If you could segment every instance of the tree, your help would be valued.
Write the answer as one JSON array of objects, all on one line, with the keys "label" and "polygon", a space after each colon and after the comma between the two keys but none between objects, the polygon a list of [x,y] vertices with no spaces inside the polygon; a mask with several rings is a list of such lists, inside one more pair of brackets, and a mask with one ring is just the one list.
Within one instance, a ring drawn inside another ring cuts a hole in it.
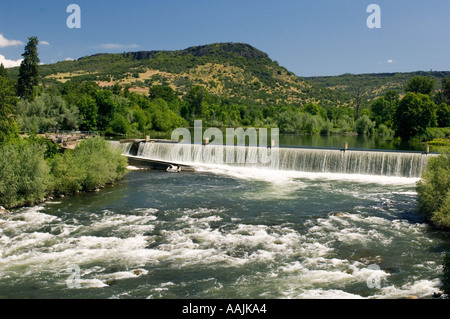
[{"label": "tree", "polygon": [[111,91],[105,90],[100,90],[95,94],[95,98],[98,109],[98,114],[97,125],[99,129],[103,130],[107,128],[109,123],[114,119],[114,114],[119,112],[119,106],[115,97]]},{"label": "tree", "polygon": [[438,125],[440,127],[450,127],[450,106],[444,103],[441,103],[437,108],[436,112]]},{"label": "tree", "polygon": [[78,106],[80,118],[81,122],[80,127],[81,130],[90,131],[95,131],[97,128],[98,111],[98,107],[96,103],[94,98],[87,94],[85,94],[78,100]]},{"label": "tree", "polygon": [[433,92],[434,88],[434,80],[430,78],[427,77],[415,76],[408,82],[405,88],[405,92],[418,93],[428,95],[429,95]]},{"label": "tree", "polygon": [[78,108],[74,105],[68,105],[64,99],[60,95],[44,93],[32,101],[20,100],[16,107],[16,113],[17,121],[23,131],[40,132],[47,132],[57,130],[73,130],[78,128],[78,119],[79,121]]},{"label": "tree", "polygon": [[4,77],[7,78],[8,76],[8,74],[3,64],[4,63],[1,63],[0,68],[0,77]]},{"label": "tree", "polygon": [[160,98],[164,99],[167,103],[171,103],[176,101],[178,98],[174,91],[170,86],[166,85],[153,85],[149,90],[149,95],[150,99],[154,100]]},{"label": "tree", "polygon": [[431,100],[429,96],[423,94],[410,92],[401,100],[396,110],[394,118],[394,123],[396,135],[400,137],[405,141],[416,135],[424,133],[427,127],[434,127],[437,125],[436,116],[436,105]]},{"label": "tree", "polygon": [[39,82],[39,64],[40,60],[38,56],[37,46],[39,41],[38,41],[37,37],[30,37],[28,43],[25,47],[25,52],[21,55],[25,58],[21,63],[19,70],[19,74],[17,88],[17,95],[21,98],[31,100],[35,97],[35,89]]},{"label": "tree", "polygon": [[0,143],[7,142],[17,137],[19,132],[18,127],[15,121],[13,116],[15,105],[17,101],[15,94],[13,85],[4,77],[0,77]]},{"label": "tree", "polygon": [[363,85],[364,84],[358,84],[354,89],[353,91],[355,103],[355,119],[358,119],[360,114],[360,111],[364,95],[368,94],[367,93]]},{"label": "tree", "polygon": [[361,135],[368,134],[372,134],[374,130],[375,126],[374,124],[367,115],[362,115],[356,122],[356,127],[357,133]]},{"label": "tree", "polygon": [[441,102],[448,104],[446,105],[450,105],[450,77],[445,77],[447,78],[442,79],[442,95],[443,101]]},{"label": "tree", "polygon": [[316,104],[312,103],[308,103],[304,105],[303,105],[300,110],[303,112],[308,113],[312,115],[319,115],[323,117],[325,119],[327,119],[327,111],[322,107]]},{"label": "tree", "polygon": [[188,118],[194,119],[202,114],[202,111],[205,105],[206,101],[208,97],[208,93],[206,89],[202,86],[196,85],[185,95],[184,99],[186,104],[184,109],[182,113],[182,116],[187,119]]},{"label": "tree", "polygon": [[387,127],[391,127],[393,123],[394,114],[398,104],[399,96],[397,92],[393,91],[388,91],[384,96],[377,99],[373,102],[370,108],[374,119],[378,127],[379,126],[385,124]]},{"label": "tree", "polygon": [[130,130],[130,125],[129,121],[122,115],[117,113],[113,115],[115,116],[111,122],[109,127],[112,132],[112,133],[123,134],[127,134]]}]

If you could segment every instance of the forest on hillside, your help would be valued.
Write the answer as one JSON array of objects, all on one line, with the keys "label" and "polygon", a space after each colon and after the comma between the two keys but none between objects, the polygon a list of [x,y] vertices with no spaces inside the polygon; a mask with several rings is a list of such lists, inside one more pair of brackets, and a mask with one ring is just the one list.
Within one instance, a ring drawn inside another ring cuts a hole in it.
[{"label": "forest on hillside", "polygon": [[[278,127],[281,133],[292,134],[339,134],[346,133],[394,135],[404,141],[415,139],[422,141],[448,137],[450,122],[450,77],[442,77],[439,82],[433,77],[417,75],[412,76],[401,89],[388,90],[376,98],[356,89],[352,92],[330,93],[338,90],[316,86],[308,86],[308,82],[294,75],[270,59],[265,53],[243,44],[211,45],[192,48],[181,51],[149,51],[116,55],[101,54],[71,62],[66,62],[44,66],[40,65],[37,49],[38,39],[33,36],[25,49],[24,62],[30,66],[9,70],[0,65],[0,90],[2,98],[2,141],[20,133],[37,133],[59,131],[96,131],[109,136],[140,136],[156,132],[169,132],[176,128],[193,126],[193,120],[203,120],[204,127]],[[130,74],[130,63],[175,73],[182,73],[196,66],[213,62],[238,66],[258,80],[251,83],[235,81],[229,86],[234,94],[225,95],[213,93],[208,85],[195,84],[177,87],[167,81],[147,82],[144,93],[133,91],[130,84],[126,85],[119,81]],[[288,97],[283,98],[282,93],[268,93],[267,88],[273,89],[282,81],[275,76],[283,73],[294,82],[286,84],[299,83],[303,98],[291,103]],[[93,73],[73,77],[63,82],[47,76],[53,72],[63,72],[88,71]],[[104,68],[109,70],[110,85],[99,85],[98,78],[90,78]],[[110,63],[117,63],[123,67],[107,68]],[[278,66],[271,74],[268,69]],[[253,99],[259,93],[259,99]],[[277,102],[270,103],[273,98]]]}]

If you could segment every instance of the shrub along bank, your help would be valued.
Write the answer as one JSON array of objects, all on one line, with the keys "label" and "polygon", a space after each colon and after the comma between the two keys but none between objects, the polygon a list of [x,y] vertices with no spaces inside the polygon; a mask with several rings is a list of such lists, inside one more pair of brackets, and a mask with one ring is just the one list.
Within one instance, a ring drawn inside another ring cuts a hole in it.
[{"label": "shrub along bank", "polygon": [[127,160],[122,156],[120,151],[113,148],[104,139],[96,137],[83,141],[73,150],[67,150],[62,154],[48,151],[52,148],[47,143],[30,139],[0,146],[0,205],[9,208],[30,205],[42,201],[45,196],[68,195],[83,191],[90,191],[114,182],[122,178],[127,172]]},{"label": "shrub along bank", "polygon": [[[450,148],[442,148],[440,157],[435,157],[430,159],[426,168],[422,175],[421,179],[417,185],[417,189],[419,197],[419,208],[430,220],[434,226],[447,231],[450,230]],[[443,274],[442,279],[444,292],[448,295],[450,294],[450,252],[447,252],[443,262]]]},{"label": "shrub along bank", "polygon": [[419,196],[419,207],[420,211],[427,215],[435,226],[450,230],[450,151],[448,148],[441,150],[442,154],[440,156],[431,158],[417,185],[417,189]]}]

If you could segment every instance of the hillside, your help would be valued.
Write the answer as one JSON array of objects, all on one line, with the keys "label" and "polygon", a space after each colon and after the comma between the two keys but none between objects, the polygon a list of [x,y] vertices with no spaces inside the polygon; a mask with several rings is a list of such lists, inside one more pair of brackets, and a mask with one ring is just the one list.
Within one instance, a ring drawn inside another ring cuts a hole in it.
[{"label": "hillside", "polygon": [[[327,134],[357,132],[361,134],[373,134],[377,128],[385,135],[393,134],[393,105],[379,105],[374,110],[368,109],[372,104],[372,100],[393,89],[403,96],[405,84],[418,75],[432,77],[436,80],[436,89],[440,89],[441,78],[448,76],[450,72],[423,72],[384,74],[365,74],[359,75],[345,74],[341,76],[305,78],[299,77],[274,61],[265,53],[247,44],[237,43],[217,43],[173,51],[143,51],[118,54],[97,54],[71,61],[39,66],[41,81],[40,94],[33,100],[20,100],[15,109],[17,123],[22,132],[46,132],[50,130],[75,130],[98,131],[111,135],[144,134],[149,131],[168,132],[175,128],[190,125],[197,119],[203,120],[206,126],[221,127],[253,126],[260,127],[279,127],[282,133]],[[445,106],[435,111],[440,127],[449,127],[450,113]],[[18,75],[18,68],[8,70],[8,76],[14,80]],[[448,93],[440,92],[440,103],[448,100]],[[437,124],[429,122],[430,128]]]},{"label": "hillside", "polygon": [[[210,93],[235,102],[261,106],[290,105],[300,106],[308,102],[319,103],[324,107],[335,106],[347,106],[350,100],[348,96],[338,91],[325,88],[321,85],[306,80],[297,76],[271,59],[267,54],[247,44],[235,43],[218,43],[209,45],[198,46],[176,51],[144,51],[119,54],[98,54],[81,58],[75,61],[67,61],[41,66],[40,70],[44,84],[49,85],[57,83],[63,83],[69,80],[77,81],[90,80],[96,81],[100,86],[111,86],[117,83],[123,86],[129,86],[131,91],[147,94],[150,86],[164,84],[169,85],[182,96],[196,85],[203,85]],[[17,69],[12,71],[11,75],[17,74]]]},{"label": "hillside", "polygon": [[440,89],[442,78],[450,76],[450,71],[430,71],[428,72],[421,71],[402,73],[386,73],[364,74],[345,74],[338,76],[330,76],[310,77],[304,78],[308,81],[317,85],[340,92],[354,98],[358,88],[363,95],[365,101],[371,101],[376,98],[385,94],[386,92],[391,90],[396,91],[400,94],[403,94],[405,85],[415,76],[424,76],[434,79],[436,89]]}]

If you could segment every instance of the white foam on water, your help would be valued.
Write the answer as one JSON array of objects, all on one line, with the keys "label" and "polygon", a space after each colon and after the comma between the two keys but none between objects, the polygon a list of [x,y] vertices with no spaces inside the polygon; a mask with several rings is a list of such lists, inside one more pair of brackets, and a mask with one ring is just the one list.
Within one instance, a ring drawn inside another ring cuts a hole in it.
[{"label": "white foam on water", "polygon": [[413,185],[421,179],[418,178],[402,177],[393,176],[371,175],[350,174],[338,173],[308,172],[294,171],[278,170],[256,167],[245,167],[211,164],[195,164],[197,171],[206,172],[222,175],[230,176],[235,178],[251,180],[259,180],[282,185],[295,179],[314,180],[347,181],[368,184],[393,185]]},{"label": "white foam on water", "polygon": [[358,261],[351,261],[344,259],[317,257],[294,262],[281,267],[279,275],[280,279],[280,285],[287,286],[286,289],[292,291],[300,289],[309,289],[313,287],[328,285],[343,285],[355,283],[365,283],[369,277],[375,276],[381,280],[387,278],[389,274],[381,270],[374,270],[369,268],[364,264]]},{"label": "white foam on water", "polygon": [[[5,220],[0,229],[13,235],[0,237],[0,278],[35,276],[43,271],[52,271],[58,274],[72,264],[80,265],[82,273],[82,288],[105,288],[107,280],[119,280],[136,278],[147,274],[149,268],[164,262],[175,268],[207,265],[215,267],[240,267],[254,263],[259,264],[277,263],[277,267],[271,275],[274,281],[283,288],[282,294],[287,298],[360,298],[341,289],[327,289],[322,286],[328,285],[340,288],[348,284],[364,282],[374,274],[384,280],[390,276],[387,271],[369,269],[366,261],[337,258],[333,245],[337,240],[343,243],[365,246],[370,244],[387,246],[398,240],[414,240],[426,242],[427,238],[424,233],[426,226],[422,224],[412,224],[404,220],[394,220],[373,216],[367,216],[362,213],[347,213],[308,220],[302,233],[294,229],[292,224],[274,225],[248,224],[239,219],[234,219],[232,224],[226,224],[223,216],[225,210],[208,208],[182,209],[172,212],[175,216],[175,227],[157,232],[162,239],[155,248],[149,249],[149,245],[155,242],[155,238],[150,234],[158,223],[157,208],[136,208],[128,214],[105,211],[91,216],[92,223],[85,225],[66,225],[60,218],[44,213],[42,206],[21,211]],[[438,280],[415,280],[400,287],[386,286],[373,292],[370,298],[402,298],[412,294],[423,298],[437,291]],[[129,270],[107,273],[105,268],[91,265],[105,265],[105,263],[118,264]],[[54,235],[36,231],[46,225],[56,225],[63,231]],[[161,296],[169,289],[170,285],[153,290],[153,297]],[[432,261],[419,263],[416,267],[439,267]],[[93,232],[100,233],[105,237],[88,235]],[[18,233],[17,227],[23,231]]]},{"label": "white foam on water", "polygon": [[147,170],[146,168],[142,168],[130,165],[126,167],[128,168],[127,169],[131,171],[134,171]]},{"label": "white foam on water", "polygon": [[137,208],[132,211],[140,213],[147,215],[150,214],[154,214],[158,212],[159,210],[155,208]]},{"label": "white foam on water", "polygon": [[301,292],[296,294],[291,295],[291,293],[288,293],[292,299],[364,299],[360,296],[355,294],[348,293],[344,291],[335,289],[306,289]]},{"label": "white foam on water", "polygon": [[254,225],[239,224],[228,228],[226,233],[219,228],[211,229],[211,222],[222,221],[221,217],[215,215],[199,217],[194,214],[182,216],[176,220],[185,226],[177,230],[163,231],[167,242],[157,248],[171,253],[169,259],[176,261],[181,266],[196,264],[208,264],[223,263],[236,266],[257,261],[269,261],[281,256],[286,257],[295,253],[303,240],[302,236],[288,227],[276,226]]},{"label": "white foam on water", "polygon": [[80,287],[79,289],[86,289],[99,288],[103,288],[108,287],[108,285],[102,281],[98,279],[80,279],[79,283]]},{"label": "white foam on water", "polygon": [[[136,210],[134,214],[127,215],[108,212],[101,214],[91,214],[93,222],[87,225],[77,224],[77,220],[73,220],[77,225],[63,223],[61,219],[43,212],[44,206],[35,207],[19,210],[8,218],[0,227],[2,234],[0,241],[0,277],[24,277],[37,275],[43,271],[51,271],[58,273],[69,265],[75,264],[82,268],[86,264],[110,262],[133,266],[140,266],[150,263],[159,263],[158,259],[167,257],[169,253],[148,249],[149,238],[143,234],[154,229],[155,214],[157,209],[147,208]],[[55,236],[49,233],[36,231],[46,226],[59,230]],[[106,237],[88,236],[94,232],[104,232]],[[88,282],[87,286],[97,286],[96,281]],[[6,232],[9,236],[3,235]]]},{"label": "white foam on water", "polygon": [[58,217],[40,212],[46,209],[42,205],[33,207],[22,209],[8,216],[0,226],[3,231],[13,233],[19,235],[25,232],[33,231],[37,230],[43,226],[52,223],[60,222],[61,221]]},{"label": "white foam on water", "polygon": [[372,298],[385,299],[393,299],[406,298],[412,296],[419,298],[423,298],[428,297],[432,295],[441,291],[441,284],[440,279],[437,278],[432,280],[418,280],[411,283],[408,283],[400,287],[390,286],[382,287],[380,292],[372,296]]},{"label": "white foam on water", "polygon": [[155,226],[154,224],[150,223],[158,218],[150,211],[147,211],[140,216],[132,215],[115,214],[103,217],[101,220],[94,222],[88,227],[86,229],[87,234],[93,231],[108,231],[112,234],[127,234],[131,235],[142,234],[153,230]]},{"label": "white foam on water", "polygon": [[97,277],[100,279],[105,282],[109,281],[110,280],[121,280],[133,278],[138,278],[140,277],[148,274],[148,271],[144,269],[133,269],[135,270],[126,271],[122,271],[109,274],[103,274]]},{"label": "white foam on water", "polygon": [[411,223],[405,220],[391,220],[384,218],[373,216],[368,216],[358,213],[340,213],[339,217],[332,215],[327,218],[319,218],[316,220],[309,220],[304,224],[309,226],[308,231],[312,236],[336,240],[346,243],[377,244],[388,246],[397,240],[410,240],[424,243],[433,241],[426,235],[426,230],[429,226],[424,223]]}]

